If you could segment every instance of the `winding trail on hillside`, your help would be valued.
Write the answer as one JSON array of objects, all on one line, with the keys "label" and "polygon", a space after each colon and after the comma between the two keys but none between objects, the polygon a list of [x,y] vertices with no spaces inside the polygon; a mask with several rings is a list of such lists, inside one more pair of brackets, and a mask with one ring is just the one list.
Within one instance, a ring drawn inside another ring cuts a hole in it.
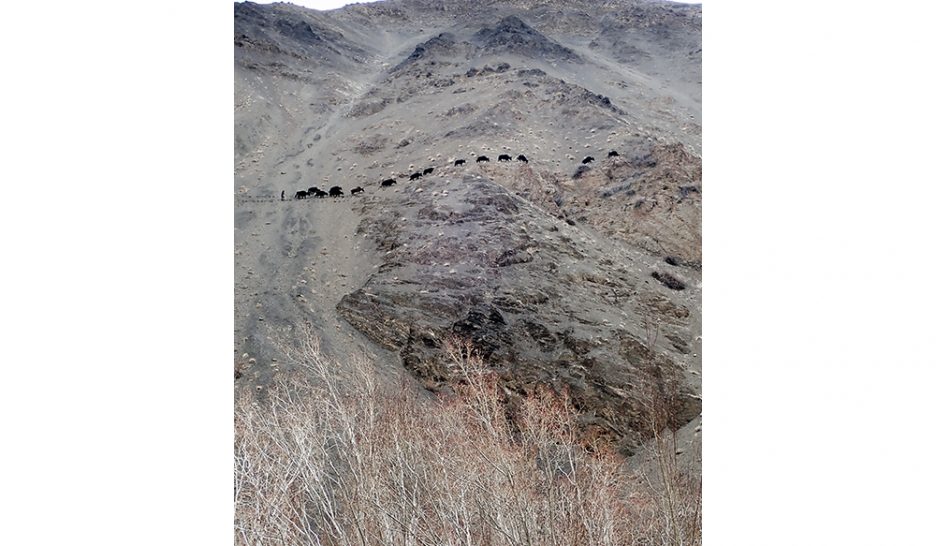
[{"label": "winding trail on hillside", "polygon": [[356,233],[363,207],[373,206],[374,196],[352,197],[241,203],[238,207],[238,215],[249,215],[252,219],[245,227],[248,231],[245,239],[236,245],[239,284],[234,288],[243,294],[235,303],[246,308],[237,310],[235,327],[237,353],[257,359],[247,372],[255,385],[269,383],[276,371],[288,371],[292,363],[277,360],[278,351],[272,338],[295,327],[295,317],[302,317],[319,335],[324,352],[340,362],[362,354],[372,357],[384,373],[399,374],[398,357],[373,344],[344,322],[334,311],[339,300],[346,294],[362,287],[380,262],[366,235]]},{"label": "winding trail on hillside", "polygon": [[[292,363],[277,361],[276,333],[295,327],[294,317],[301,316],[318,332],[324,352],[340,362],[361,354],[372,357],[385,374],[395,376],[400,374],[399,357],[374,344],[351,327],[333,311],[344,295],[362,287],[380,262],[365,234],[356,233],[362,217],[361,210],[374,204],[376,198],[369,186],[364,195],[349,197],[351,184],[342,182],[339,175],[321,184],[341,185],[347,197],[297,200],[291,197],[300,188],[278,189],[261,179],[255,189],[263,192],[286,191],[286,201],[273,198],[235,198],[235,293],[235,355],[252,363],[246,372],[254,384],[267,385],[277,371],[288,371]],[[358,85],[358,91],[332,113],[316,130],[327,139],[339,129],[356,103],[387,77],[388,69],[382,69]],[[393,53],[373,60],[372,64],[392,66],[407,56],[413,48],[431,33],[398,43]],[[308,150],[294,150],[273,163],[277,169],[286,169],[286,162]],[[329,150],[324,145],[309,151],[317,163]],[[247,165],[239,169],[245,178],[253,174]],[[308,133],[312,127],[296,127]],[[303,182],[300,172],[297,186]]]}]

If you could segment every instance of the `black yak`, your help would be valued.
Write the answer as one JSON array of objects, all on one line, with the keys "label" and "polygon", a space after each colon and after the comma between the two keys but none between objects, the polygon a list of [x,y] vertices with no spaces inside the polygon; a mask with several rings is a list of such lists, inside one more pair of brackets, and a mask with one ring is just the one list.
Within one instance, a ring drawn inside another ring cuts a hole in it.
[{"label": "black yak", "polygon": [[359,193],[363,193],[364,191],[364,189],[363,188],[359,186],[359,187],[352,188],[350,193],[353,195]]},{"label": "black yak", "polygon": [[315,195],[320,189],[314,186],[312,187],[311,187],[307,190],[307,194],[310,196]]},{"label": "black yak", "polygon": [[476,160],[477,163],[484,162],[489,162],[489,158],[486,156],[479,156]]},{"label": "black yak", "polygon": [[409,178],[410,181],[418,179],[422,176],[422,173],[418,172],[411,174]]},{"label": "black yak", "polygon": [[329,193],[322,190],[318,190],[314,195],[315,197],[320,198],[328,197]]},{"label": "black yak", "polygon": [[424,169],[423,173],[421,174],[426,175],[431,174],[434,170],[433,166],[428,168]]},{"label": "black yak", "polygon": [[590,163],[594,161],[594,157],[590,156],[587,156],[582,162],[582,164],[586,164]]},{"label": "black yak", "polygon": [[617,151],[613,150],[608,153],[608,157],[615,157],[619,156],[619,153]]},{"label": "black yak", "polygon": [[466,160],[462,159],[458,159],[454,161],[454,166],[457,166],[455,167],[462,165],[466,163]]},{"label": "black yak", "polygon": [[396,184],[396,180],[392,179],[386,179],[381,182],[381,187],[388,187],[393,185]]},{"label": "black yak", "polygon": [[295,199],[305,199],[308,195],[307,191],[302,190],[298,191],[297,191],[295,195]]},{"label": "black yak", "polygon": [[498,156],[498,161],[511,161],[511,156],[510,156],[506,154],[502,154]]},{"label": "black yak", "polygon": [[525,156],[521,154],[522,155],[518,155],[516,159],[525,163],[529,162],[528,161],[528,160]]},{"label": "black yak", "polygon": [[329,191],[329,195],[332,197],[338,197],[343,196],[342,188],[339,186],[333,186]]}]

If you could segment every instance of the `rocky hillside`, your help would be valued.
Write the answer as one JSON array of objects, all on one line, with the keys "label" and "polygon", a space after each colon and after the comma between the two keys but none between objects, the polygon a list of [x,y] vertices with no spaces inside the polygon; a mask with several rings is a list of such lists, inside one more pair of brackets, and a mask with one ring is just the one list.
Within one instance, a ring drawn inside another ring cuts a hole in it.
[{"label": "rocky hillside", "polygon": [[[362,352],[375,356],[388,374],[412,379],[431,391],[446,391],[452,379],[441,359],[441,341],[453,333],[472,340],[499,372],[507,398],[524,394],[540,383],[567,389],[584,413],[583,430],[632,453],[644,433],[637,390],[650,379],[666,392],[677,424],[694,426],[700,412],[701,286],[701,7],[650,1],[563,2],[390,0],[320,13],[288,4],[235,4],[235,362],[238,387],[260,388],[276,371],[290,367],[271,340],[299,323],[311,323],[328,352],[340,357]],[[297,191],[341,186],[344,198],[293,199]]]}]

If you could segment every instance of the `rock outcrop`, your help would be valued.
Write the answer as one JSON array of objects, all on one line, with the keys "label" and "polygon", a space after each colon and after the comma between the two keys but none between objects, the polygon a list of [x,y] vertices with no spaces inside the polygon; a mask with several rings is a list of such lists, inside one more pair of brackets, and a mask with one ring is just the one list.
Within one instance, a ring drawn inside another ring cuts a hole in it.
[{"label": "rock outcrop", "polygon": [[[676,426],[686,424],[700,412],[700,401],[689,382],[687,368],[670,355],[682,354],[692,336],[687,306],[663,286],[643,282],[653,274],[635,264],[634,258],[573,227],[548,216],[487,178],[469,175],[449,182],[435,180],[421,184],[422,192],[409,194],[393,211],[408,219],[369,217],[360,224],[359,235],[368,234],[379,248],[387,249],[382,267],[360,288],[343,297],[337,307],[339,314],[373,341],[399,354],[404,365],[431,391],[445,391],[457,378],[449,369],[444,342],[454,337],[469,341],[498,372],[506,393],[516,397],[532,392],[538,384],[568,391],[577,405],[586,410],[581,427],[593,436],[607,439],[626,452],[638,444],[647,424],[643,423],[648,385],[667,394]],[[648,339],[643,318],[659,316],[665,308],[668,321],[661,327],[668,339],[676,340],[672,352],[653,345],[665,339]]]}]

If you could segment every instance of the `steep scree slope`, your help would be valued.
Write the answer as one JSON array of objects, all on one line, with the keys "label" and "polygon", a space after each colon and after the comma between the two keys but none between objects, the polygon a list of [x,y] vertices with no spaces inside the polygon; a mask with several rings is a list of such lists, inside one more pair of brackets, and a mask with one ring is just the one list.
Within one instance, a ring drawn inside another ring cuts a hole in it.
[{"label": "steep scree slope", "polygon": [[[682,425],[699,415],[701,325],[701,7],[647,1],[563,2],[390,0],[320,13],[288,4],[235,4],[235,357],[240,387],[264,384],[276,371],[290,368],[271,339],[300,323],[312,324],[326,351],[341,359],[359,351],[374,355],[388,373],[412,378],[430,390],[445,391],[451,379],[440,357],[440,341],[452,332],[472,339],[500,372],[506,393],[515,397],[542,383],[569,390],[584,413],[583,430],[632,452],[642,434],[637,400],[640,383],[651,377],[671,394],[675,418]],[[346,198],[294,200],[295,191],[342,185]],[[430,167],[435,170],[413,182],[407,175]],[[393,177],[398,184],[381,189],[380,181]],[[364,187],[364,194],[348,196],[354,186]]]}]

